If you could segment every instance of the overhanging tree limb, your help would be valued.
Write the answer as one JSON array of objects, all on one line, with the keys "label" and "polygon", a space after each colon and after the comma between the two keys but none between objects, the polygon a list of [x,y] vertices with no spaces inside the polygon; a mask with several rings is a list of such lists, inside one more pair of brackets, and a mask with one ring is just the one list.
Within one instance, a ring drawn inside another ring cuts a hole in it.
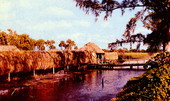
[{"label": "overhanging tree limb", "polygon": [[[122,14],[124,14],[126,8],[132,9],[133,10],[137,7],[145,7],[147,12],[150,12],[148,11],[154,12],[159,15],[158,18],[159,18],[163,21],[162,22],[158,24],[162,25],[160,27],[156,27],[156,30],[159,30],[158,32],[163,35],[160,36],[165,36],[160,38],[165,41],[158,42],[162,44],[164,44],[163,45],[165,49],[165,45],[170,41],[169,37],[168,37],[170,33],[169,34],[170,22],[170,4],[170,0],[122,0],[121,2],[118,0],[73,0],[77,2],[76,6],[78,6],[82,9],[86,11],[86,13],[92,12],[97,18],[102,12],[105,12],[105,16],[104,19],[106,19],[110,16],[111,16],[113,11],[117,9],[121,9],[122,10]],[[128,28],[134,30],[136,25],[135,26],[136,21],[133,22],[132,25],[126,27],[130,27]],[[160,30],[162,29],[164,29],[165,30]],[[130,28],[131,27],[133,28]]]}]

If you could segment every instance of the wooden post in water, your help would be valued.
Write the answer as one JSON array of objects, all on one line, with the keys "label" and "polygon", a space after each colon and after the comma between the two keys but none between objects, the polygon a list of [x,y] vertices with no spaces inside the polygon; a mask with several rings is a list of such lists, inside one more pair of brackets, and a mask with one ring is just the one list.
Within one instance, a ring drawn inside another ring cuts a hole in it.
[{"label": "wooden post in water", "polygon": [[[139,70],[139,66],[137,65],[137,70],[138,68]],[[138,64],[139,64],[138,60],[137,59],[137,63]]]},{"label": "wooden post in water", "polygon": [[10,82],[11,80],[10,73],[8,73],[8,77],[7,81]]},{"label": "wooden post in water", "polygon": [[130,65],[130,69],[133,69],[133,67],[134,66]]},{"label": "wooden post in water", "polygon": [[102,78],[102,88],[104,88],[104,78]]},{"label": "wooden post in water", "polygon": [[53,74],[55,74],[55,68],[53,66]]}]

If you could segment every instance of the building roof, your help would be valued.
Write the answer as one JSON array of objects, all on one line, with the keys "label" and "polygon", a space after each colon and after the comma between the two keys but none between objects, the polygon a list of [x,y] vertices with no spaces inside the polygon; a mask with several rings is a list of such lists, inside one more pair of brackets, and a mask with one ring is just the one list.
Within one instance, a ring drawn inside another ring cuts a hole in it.
[{"label": "building roof", "polygon": [[6,45],[0,45],[0,51],[20,51],[16,46]]},{"label": "building roof", "polygon": [[60,49],[49,49],[48,51],[54,52],[61,51]]},{"label": "building roof", "polygon": [[94,43],[90,42],[89,42],[82,47],[83,48],[78,49],[78,51],[88,51],[94,53],[104,53],[104,51],[98,46]]}]

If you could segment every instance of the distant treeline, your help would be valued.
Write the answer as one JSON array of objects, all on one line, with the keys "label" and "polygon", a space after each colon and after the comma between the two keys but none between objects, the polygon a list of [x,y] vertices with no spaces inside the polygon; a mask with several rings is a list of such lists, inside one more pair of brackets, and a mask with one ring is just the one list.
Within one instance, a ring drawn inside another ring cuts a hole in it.
[{"label": "distant treeline", "polygon": [[8,33],[4,31],[0,31],[0,45],[13,45],[22,50],[35,50],[33,49],[41,50],[45,50],[46,46],[47,47],[50,49],[55,49],[56,47],[54,46],[55,42],[54,40],[46,40],[40,39],[36,40],[32,38],[29,38],[31,37],[27,34],[19,34],[15,31],[13,31],[10,29],[8,29]]},{"label": "distant treeline", "polygon": [[[154,52],[149,49],[143,49],[139,50],[135,49],[128,50],[127,48],[120,48],[118,49],[113,49],[109,50],[107,49],[103,49],[103,51],[108,52],[121,52],[119,53],[126,52]],[[160,49],[159,50],[158,52],[162,52],[164,50]]]}]

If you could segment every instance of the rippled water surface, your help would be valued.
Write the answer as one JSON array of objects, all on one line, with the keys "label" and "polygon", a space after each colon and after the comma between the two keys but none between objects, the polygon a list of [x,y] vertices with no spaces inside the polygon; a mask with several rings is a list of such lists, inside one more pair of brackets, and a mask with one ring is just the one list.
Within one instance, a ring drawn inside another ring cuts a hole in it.
[{"label": "rippled water surface", "polygon": [[116,96],[116,95],[123,87],[131,77],[134,77],[144,73],[144,71],[140,71],[120,70],[94,70],[90,71],[87,71],[84,73],[77,72],[65,74],[58,74],[63,76],[59,77],[61,76],[56,76],[38,77],[35,79],[31,79],[24,81],[14,81],[10,83],[4,84],[5,89],[1,89],[3,88],[3,83],[1,83],[0,97],[0,101],[108,101],[112,98]]}]

